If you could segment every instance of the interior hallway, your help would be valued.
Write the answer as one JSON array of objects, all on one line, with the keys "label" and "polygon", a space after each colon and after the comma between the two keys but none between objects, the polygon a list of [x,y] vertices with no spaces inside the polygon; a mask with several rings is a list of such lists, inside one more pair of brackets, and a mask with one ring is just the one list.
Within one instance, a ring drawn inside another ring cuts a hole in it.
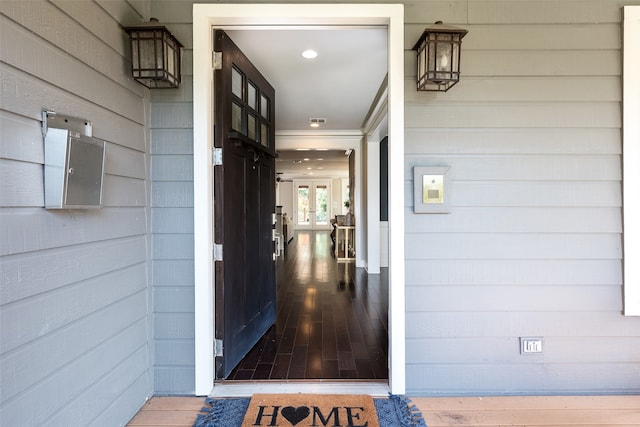
[{"label": "interior hallway", "polygon": [[337,262],[333,254],[329,231],[298,231],[277,261],[277,314],[276,323],[229,376],[228,380],[341,379],[388,379],[387,360],[388,338],[387,320],[388,314],[388,280],[387,269],[382,269],[382,274],[368,276],[362,268],[355,268],[354,262]]}]

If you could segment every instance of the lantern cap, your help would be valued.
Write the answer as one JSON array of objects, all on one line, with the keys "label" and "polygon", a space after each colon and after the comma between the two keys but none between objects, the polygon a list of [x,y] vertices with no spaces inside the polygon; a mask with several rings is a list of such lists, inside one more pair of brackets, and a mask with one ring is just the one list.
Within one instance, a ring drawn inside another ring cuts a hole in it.
[{"label": "lantern cap", "polygon": [[441,21],[436,21],[434,24],[426,28],[414,46],[412,50],[418,50],[421,44],[424,40],[429,34],[437,33],[446,34],[460,34],[460,41],[468,32],[468,30],[458,27],[451,25],[445,24]]}]

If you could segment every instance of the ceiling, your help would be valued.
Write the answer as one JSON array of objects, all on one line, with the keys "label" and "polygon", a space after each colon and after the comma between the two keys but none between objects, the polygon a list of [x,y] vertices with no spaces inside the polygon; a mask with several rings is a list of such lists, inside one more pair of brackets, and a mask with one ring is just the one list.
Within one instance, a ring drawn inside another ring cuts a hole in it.
[{"label": "ceiling", "polygon": [[312,178],[331,177],[336,178],[348,176],[348,158],[345,150],[306,150],[302,151],[292,150],[280,150],[278,158],[276,160],[276,170],[283,179],[294,178]]},{"label": "ceiling", "polygon": [[[276,93],[276,132],[314,134],[349,132],[360,130],[387,72],[387,28],[359,28],[331,27],[321,28],[226,30],[229,36],[273,86]],[[339,177],[348,175],[345,150],[319,151],[279,150],[276,169],[287,177]],[[313,59],[304,59],[301,53],[308,49],[314,49],[319,55]],[[326,123],[315,129],[310,127],[310,118],[326,119]]]}]

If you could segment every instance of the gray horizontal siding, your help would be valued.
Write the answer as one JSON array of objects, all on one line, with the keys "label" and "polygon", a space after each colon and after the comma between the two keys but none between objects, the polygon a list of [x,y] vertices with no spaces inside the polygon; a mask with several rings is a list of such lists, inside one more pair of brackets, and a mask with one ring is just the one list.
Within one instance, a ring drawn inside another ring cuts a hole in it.
[{"label": "gray horizontal siding", "polygon": [[414,363],[430,364],[432,360],[446,355],[448,364],[452,365],[468,363],[465,353],[472,352],[478,362],[497,365],[508,364],[515,365],[531,363],[531,359],[538,363],[546,363],[550,365],[577,364],[599,364],[604,359],[610,364],[616,364],[635,363],[640,356],[640,348],[624,337],[607,337],[601,338],[601,346],[592,349],[592,340],[588,338],[568,336],[562,337],[546,337],[543,343],[543,348],[549,353],[553,353],[553,358],[551,362],[547,354],[522,356],[519,352],[519,342],[517,338],[511,337],[485,337],[468,338],[463,341],[456,338],[433,338],[411,341],[406,351],[419,354]]},{"label": "gray horizontal siding", "polygon": [[[625,338],[636,333],[636,326],[629,322],[620,325],[619,318],[619,313],[611,311],[602,312],[595,316],[589,311],[578,312],[548,311],[519,311],[515,313],[507,311],[474,311],[456,312],[444,311],[419,311],[407,313],[407,333],[412,336],[428,337],[417,340],[456,337],[463,343],[462,337],[476,340],[486,338],[511,338],[520,334],[527,336],[544,336],[548,339],[566,338],[590,340],[594,336],[610,338],[619,337],[622,341],[633,342]],[[519,351],[517,347],[509,349],[510,353]],[[528,358],[523,358],[522,361],[526,362]]]},{"label": "gray horizontal siding", "polygon": [[[561,285],[586,286],[602,284],[620,284],[622,277],[619,259],[510,259],[508,263],[500,259],[476,258],[478,259],[450,259],[445,263],[438,259],[426,260],[422,259],[406,260],[406,284],[412,286],[425,282],[431,285],[476,285],[480,288],[490,285],[503,285],[520,286],[554,284]],[[621,327],[628,323],[621,323]]]},{"label": "gray horizontal siding", "polygon": [[480,286],[456,285],[407,286],[407,301],[406,308],[407,312],[420,311],[442,311],[461,312],[470,311],[503,312],[507,311],[520,312],[543,311],[547,312],[560,311],[568,313],[574,311],[591,311],[596,315],[598,311],[621,311],[622,307],[619,285],[566,286],[551,284],[527,286],[517,285],[484,285]]},{"label": "gray horizontal siding", "polygon": [[[149,204],[146,127],[147,92],[127,75],[128,47],[119,20],[141,20],[137,10],[127,1],[68,1],[0,2],[0,72],[2,76],[0,123],[0,343],[0,376],[3,382],[0,397],[0,424],[16,426],[75,425],[124,425],[153,392],[153,375],[151,371],[149,263]],[[107,141],[104,187],[104,208],[92,210],[44,210],[44,154],[40,112],[45,109],[93,122],[93,136]],[[38,411],[34,411],[34,396],[38,396]]]},{"label": "gray horizontal siding", "polygon": [[43,330],[53,332],[121,300],[146,289],[146,271],[145,264],[139,264],[63,287],[56,292],[51,292],[24,299],[4,307],[0,318],[3,324],[2,335],[3,351],[12,350],[41,337]]},{"label": "gray horizontal siding", "polygon": [[[152,208],[153,307],[154,343],[154,381],[156,394],[192,394],[195,389],[194,291],[193,192],[193,151],[192,88],[189,63],[187,70],[183,70],[183,81],[179,90],[169,92],[165,91],[154,92],[151,114]],[[172,30],[180,40],[185,39],[189,45],[191,35],[181,34],[191,26],[172,26]],[[188,46],[183,62],[191,61]]]},{"label": "gray horizontal siding", "polygon": [[[407,335],[407,387],[410,394],[456,395],[493,394],[632,393],[640,392],[639,319],[622,316],[621,151],[620,9],[615,3],[595,0],[587,2],[477,1],[460,7],[448,21],[470,30],[463,42],[463,81],[444,95],[415,92],[415,55],[406,51],[405,163]],[[417,215],[413,213],[413,166],[448,165],[450,215]],[[523,336],[544,336],[544,352],[540,355],[519,355],[519,338]],[[405,43],[409,49],[425,24],[408,14]]]},{"label": "gray horizontal siding", "polygon": [[[463,364],[451,364],[444,362],[440,364],[407,364],[407,369],[411,374],[412,383],[419,384],[438,383],[438,389],[429,391],[429,395],[455,396],[496,394],[507,395],[565,395],[577,394],[581,395],[596,394],[637,394],[637,379],[640,373],[637,363],[588,363],[554,364],[538,361],[533,358],[529,363],[521,364],[500,363],[495,364],[476,361]],[[492,384],[499,384],[499,387],[487,388]]]},{"label": "gray horizontal siding", "polygon": [[[411,394],[525,394],[639,392],[640,387],[637,345],[640,336],[638,319],[621,316],[622,289],[621,216],[621,7],[615,2],[601,0],[540,2],[533,0],[425,1],[405,1],[405,184],[407,327],[407,391]],[[193,307],[189,300],[193,284],[193,258],[188,247],[192,237],[191,127],[192,2],[152,1],[152,15],[167,23],[186,47],[183,63],[186,77],[179,90],[153,93],[152,121],[154,338],[157,389],[165,393],[183,393],[193,389]],[[415,53],[411,49],[426,25],[439,19],[470,30],[463,42],[463,81],[445,94],[415,92]],[[451,214],[445,215],[413,215],[413,166],[449,164]],[[518,336],[545,336],[545,353],[541,356],[519,356]]]},{"label": "gray horizontal siding", "polygon": [[157,91],[153,93],[151,114],[152,192],[153,272],[154,353],[154,380],[157,394],[178,394],[193,393],[195,389],[194,291],[193,230],[193,169],[192,38],[192,2],[179,3],[175,2],[168,3],[152,1],[152,14],[166,18],[165,22],[171,22],[171,30],[185,46],[183,50],[183,78],[179,89],[171,91]]}]

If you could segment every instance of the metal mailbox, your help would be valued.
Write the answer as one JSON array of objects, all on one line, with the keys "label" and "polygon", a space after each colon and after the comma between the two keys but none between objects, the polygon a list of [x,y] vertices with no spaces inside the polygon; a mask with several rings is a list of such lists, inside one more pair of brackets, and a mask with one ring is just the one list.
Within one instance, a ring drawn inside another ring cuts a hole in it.
[{"label": "metal mailbox", "polygon": [[105,154],[105,141],[94,138],[69,129],[48,127],[45,136],[45,158],[44,173],[45,195],[45,209],[78,209],[101,208],[103,203],[103,189]]}]

